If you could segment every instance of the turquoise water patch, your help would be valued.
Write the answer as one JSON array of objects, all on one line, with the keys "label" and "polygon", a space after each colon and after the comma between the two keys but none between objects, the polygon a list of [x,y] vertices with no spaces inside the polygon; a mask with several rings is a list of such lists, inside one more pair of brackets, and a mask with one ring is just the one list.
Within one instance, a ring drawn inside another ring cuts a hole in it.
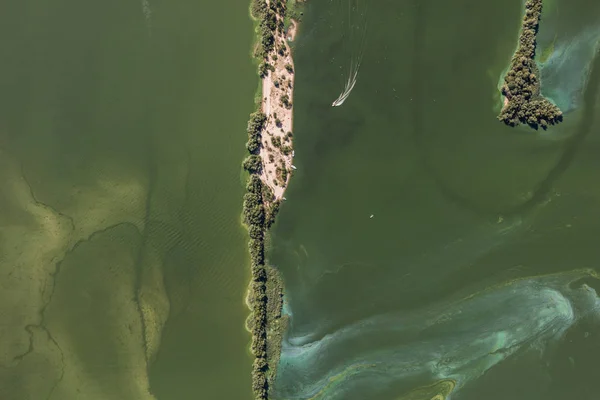
[{"label": "turquoise water patch", "polygon": [[309,343],[306,337],[289,337],[285,340],[277,376],[274,399],[354,399],[358,393],[384,392],[402,382],[407,391],[421,384],[449,379],[455,382],[457,391],[512,355],[528,350],[533,345],[539,348],[561,339],[567,330],[581,318],[590,314],[597,315],[600,309],[600,301],[595,291],[586,285],[575,287],[572,283],[582,278],[596,276],[590,271],[584,270],[560,274],[522,279],[505,283],[459,299],[408,314],[397,313],[380,315],[353,323]]},{"label": "turquoise water patch", "polygon": [[546,61],[540,63],[542,86],[542,94],[559,106],[564,114],[573,111],[581,106],[583,93],[588,79],[591,63],[598,49],[600,41],[600,27],[595,28],[589,28],[572,38],[557,38],[552,47],[547,48],[552,50]]}]

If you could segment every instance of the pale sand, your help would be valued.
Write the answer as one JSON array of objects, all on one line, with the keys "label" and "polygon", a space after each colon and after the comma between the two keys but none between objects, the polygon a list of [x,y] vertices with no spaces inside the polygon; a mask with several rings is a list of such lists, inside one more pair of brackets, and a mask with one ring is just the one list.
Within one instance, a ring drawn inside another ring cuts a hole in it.
[{"label": "pale sand", "polygon": [[[293,102],[294,72],[290,73],[284,68],[288,64],[294,66],[290,48],[288,41],[293,41],[297,31],[297,21],[292,21],[287,33],[276,35],[276,48],[269,57],[269,62],[274,65],[275,70],[263,78],[262,87],[262,112],[268,117],[262,132],[262,146],[260,153],[263,163],[263,171],[260,176],[263,182],[272,189],[276,200],[281,200],[289,181],[292,169],[293,152],[287,155],[283,154],[282,150],[272,145],[272,138],[279,137],[283,146],[292,147],[292,138],[286,139],[288,132],[292,132],[293,108]],[[281,165],[282,160],[288,173],[286,181],[282,183],[277,175],[277,167]],[[285,94],[288,96],[292,107],[288,109],[281,104],[280,97]],[[285,56],[276,53],[282,41],[285,45]],[[275,113],[281,122],[281,127],[276,126]],[[280,81],[279,89],[274,85],[276,80]],[[277,60],[273,61],[273,54],[277,54]]]}]

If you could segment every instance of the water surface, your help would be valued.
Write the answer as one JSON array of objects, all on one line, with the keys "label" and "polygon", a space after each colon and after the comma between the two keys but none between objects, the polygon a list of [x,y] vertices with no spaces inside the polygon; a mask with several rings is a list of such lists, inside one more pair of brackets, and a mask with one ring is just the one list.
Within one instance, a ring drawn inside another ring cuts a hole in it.
[{"label": "water surface", "polygon": [[[283,271],[286,287],[286,311],[292,316],[276,385],[277,398],[370,399],[427,399],[452,393],[452,399],[532,399],[597,398],[592,377],[599,372],[592,354],[600,346],[595,308],[597,281],[594,270],[600,258],[595,241],[600,229],[595,203],[599,196],[594,180],[600,122],[597,117],[600,68],[592,50],[568,68],[554,68],[555,76],[542,89],[570,87],[574,75],[587,65],[590,72],[575,97],[574,107],[564,123],[545,132],[508,128],[495,119],[499,99],[497,83],[515,48],[523,7],[519,0],[495,4],[466,0],[449,2],[430,1],[368,2],[368,40],[356,87],[341,108],[329,105],[340,89],[339,75],[347,56],[336,2],[308,3],[296,50],[295,135],[297,168],[273,235],[271,261]],[[583,0],[569,5],[559,1],[560,15],[554,28],[564,42],[576,42],[586,26],[600,26],[600,10]],[[416,317],[446,307],[473,317],[465,320],[449,316],[449,329],[427,337],[426,323]],[[541,278],[550,274],[571,274],[582,268],[591,270],[571,285],[568,279],[558,285],[590,295],[579,313],[572,297]],[[490,290],[497,300],[489,301],[477,294]],[[481,346],[467,347],[456,344],[479,341]],[[472,301],[458,304],[456,298],[468,298]],[[447,369],[438,367],[449,357]],[[518,278],[522,286],[510,286]]]},{"label": "water surface", "polygon": [[2,286],[0,293],[0,397],[8,399],[189,399],[204,398],[250,399],[251,358],[247,350],[250,338],[243,325],[248,312],[243,300],[249,275],[245,232],[240,224],[242,187],[239,163],[244,156],[246,116],[252,111],[257,78],[249,54],[253,34],[247,1],[194,2],[190,1],[41,1],[29,0],[6,2],[0,21],[0,90],[0,270]]}]

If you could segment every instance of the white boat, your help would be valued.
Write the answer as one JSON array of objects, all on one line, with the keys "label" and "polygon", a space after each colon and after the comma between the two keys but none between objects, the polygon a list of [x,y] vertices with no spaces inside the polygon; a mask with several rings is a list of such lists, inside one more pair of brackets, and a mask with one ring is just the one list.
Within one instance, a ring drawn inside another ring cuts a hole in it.
[{"label": "white boat", "polygon": [[291,168],[295,170],[298,169],[293,165],[291,165]]}]

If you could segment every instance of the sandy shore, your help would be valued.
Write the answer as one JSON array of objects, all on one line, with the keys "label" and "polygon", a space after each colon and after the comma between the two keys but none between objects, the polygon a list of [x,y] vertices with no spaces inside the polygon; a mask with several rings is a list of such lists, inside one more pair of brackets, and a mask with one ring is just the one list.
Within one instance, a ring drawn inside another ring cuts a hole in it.
[{"label": "sandy shore", "polygon": [[[289,181],[292,169],[293,154],[292,147],[293,94],[294,80],[294,65],[288,41],[293,41],[297,31],[297,22],[293,20],[287,32],[277,34],[275,50],[269,56],[269,61],[274,67],[274,71],[270,71],[263,79],[262,86],[262,112],[268,117],[262,132],[262,146],[260,153],[263,163],[263,170],[260,176],[263,182],[272,189],[276,200],[281,200]],[[281,53],[280,48],[284,49]]]}]

